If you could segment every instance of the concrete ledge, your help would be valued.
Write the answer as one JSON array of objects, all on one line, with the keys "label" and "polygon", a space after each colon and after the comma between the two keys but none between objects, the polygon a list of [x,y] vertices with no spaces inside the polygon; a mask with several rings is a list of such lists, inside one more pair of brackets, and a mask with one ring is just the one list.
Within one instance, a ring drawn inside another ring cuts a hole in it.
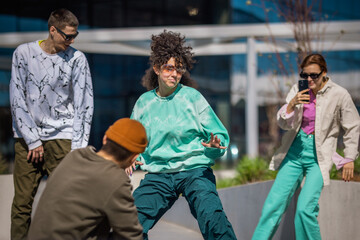
[{"label": "concrete ledge", "polygon": [[[360,205],[360,182],[352,182],[346,183],[342,181],[336,181],[332,180],[331,185],[324,188],[319,202],[320,206],[320,213],[318,218],[323,239],[330,240],[349,240],[358,239],[360,235],[360,229],[357,222],[359,217]],[[244,185],[219,190],[220,197],[229,220],[232,224],[238,239],[245,240],[250,239],[259,219],[262,207],[268,193],[274,181],[263,182]],[[13,182],[12,175],[0,175],[0,240],[6,240],[10,239],[10,212],[13,196]],[[161,221],[183,227],[195,232],[199,233],[199,229],[196,221],[191,214],[187,202],[182,196],[167,213],[163,217]],[[298,191],[292,201],[287,211],[284,215],[278,230],[273,239],[282,239],[287,240],[295,239],[294,234],[294,226],[293,222]],[[37,202],[47,182],[43,181],[40,186],[34,202],[34,209],[36,209]],[[131,177],[135,188],[143,177],[142,173]],[[167,235],[162,239],[169,239],[171,232],[163,230]],[[194,239],[199,239],[198,233]]]},{"label": "concrete ledge", "polygon": [[[331,240],[351,240],[360,238],[360,228],[357,221],[360,215],[360,200],[360,182],[347,182],[331,180],[330,186],[324,187],[319,202],[320,210],[318,219],[321,231],[322,239]],[[261,214],[262,206],[274,181],[267,181],[234,187],[219,190],[219,195],[223,204],[224,209],[233,227],[238,239],[247,240],[251,238]],[[197,231],[199,230],[196,220],[192,217],[185,198],[180,198],[168,212],[164,215],[162,219]],[[281,223],[273,239],[288,240],[295,239],[294,219],[297,197],[300,191],[298,190],[295,195],[282,219]]]},{"label": "concrete ledge", "polygon": [[320,207],[319,218],[318,216],[322,239],[329,240],[349,240],[360,239],[360,226],[358,221],[360,218],[360,182],[348,182],[333,180],[331,180],[330,186],[324,187],[319,202]]},{"label": "concrete ledge", "polygon": [[9,240],[10,238],[10,229],[11,209],[12,201],[14,196],[13,181],[13,176],[9,174],[5,175],[0,175],[0,240]]},{"label": "concrete ledge", "polygon": [[[229,220],[232,224],[236,235],[238,239],[246,240],[251,238],[260,216],[263,204],[270,189],[274,181],[268,181],[266,182],[256,183],[223,189],[218,191],[225,211]],[[191,214],[186,200],[182,196],[162,218],[165,221],[174,223],[196,231],[200,232],[197,222]],[[295,239],[293,222],[296,204],[293,198],[286,213],[284,214],[283,219],[273,239],[285,239],[283,240]]]}]

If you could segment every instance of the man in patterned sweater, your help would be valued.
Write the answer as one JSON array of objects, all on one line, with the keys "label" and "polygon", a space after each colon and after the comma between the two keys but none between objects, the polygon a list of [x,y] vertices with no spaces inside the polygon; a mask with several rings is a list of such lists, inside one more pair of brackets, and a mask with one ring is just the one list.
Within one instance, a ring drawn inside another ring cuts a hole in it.
[{"label": "man in patterned sweater", "polygon": [[67,9],[59,9],[52,12],[48,21],[49,34],[47,39],[28,43],[18,46],[13,55],[10,88],[10,100],[15,141],[14,183],[15,193],[13,201],[11,217],[11,239],[24,239],[27,234],[31,220],[32,203],[42,177],[50,174],[69,151],[87,146],[89,137],[93,112],[93,98],[92,81],[88,63],[84,54],[70,46],[78,34],[77,30],[79,23],[77,17]]}]

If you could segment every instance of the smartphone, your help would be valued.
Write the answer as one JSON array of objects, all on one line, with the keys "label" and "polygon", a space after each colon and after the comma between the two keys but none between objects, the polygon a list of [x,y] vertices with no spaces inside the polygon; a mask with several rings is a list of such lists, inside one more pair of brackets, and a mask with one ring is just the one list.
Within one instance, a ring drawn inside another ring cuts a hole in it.
[{"label": "smartphone", "polygon": [[[299,92],[309,88],[308,85],[308,80],[299,80],[298,82]],[[305,92],[307,93],[303,93],[305,94],[309,94],[309,92]],[[309,102],[308,100],[307,102]]]}]

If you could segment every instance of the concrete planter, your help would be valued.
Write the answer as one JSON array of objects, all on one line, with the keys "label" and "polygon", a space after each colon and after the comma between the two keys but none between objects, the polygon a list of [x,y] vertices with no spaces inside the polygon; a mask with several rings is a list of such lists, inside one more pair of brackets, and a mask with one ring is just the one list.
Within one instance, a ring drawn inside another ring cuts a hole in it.
[{"label": "concrete planter", "polygon": [[[360,182],[346,182],[332,180],[330,186],[325,187],[323,191],[319,202],[320,206],[320,213],[318,218],[323,239],[330,240],[349,240],[358,239],[360,235],[360,228],[357,222],[360,216]],[[239,240],[246,240],[250,239],[259,219],[262,207],[268,193],[274,181],[266,181],[233,187],[219,190],[219,195],[222,201],[224,209],[230,221]],[[14,195],[12,175],[0,175],[0,240],[6,240],[10,239],[10,212],[13,195]],[[182,196],[167,213],[163,216],[162,221],[186,228],[195,232],[199,232],[197,221],[192,217],[187,202]],[[288,240],[295,239],[293,219],[294,220],[297,192],[284,216],[280,225],[273,239],[281,239]],[[35,210],[37,202],[45,186],[46,182],[42,182],[34,203]],[[171,239],[170,233],[164,229],[164,233],[169,234],[162,239]],[[194,239],[199,239],[198,233]],[[133,185],[137,186],[137,182]]]}]

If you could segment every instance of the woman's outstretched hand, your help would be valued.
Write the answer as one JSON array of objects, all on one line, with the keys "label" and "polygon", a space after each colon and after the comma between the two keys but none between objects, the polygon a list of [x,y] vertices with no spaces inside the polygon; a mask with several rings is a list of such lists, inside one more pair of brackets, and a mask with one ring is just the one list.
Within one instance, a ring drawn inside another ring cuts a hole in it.
[{"label": "woman's outstretched hand", "polygon": [[211,133],[211,137],[210,141],[206,143],[202,142],[202,144],[204,147],[213,148],[225,149],[228,148],[220,145],[221,144],[221,140],[216,136],[215,137],[213,133]]},{"label": "woman's outstretched hand", "polygon": [[125,169],[125,171],[128,176],[132,176],[133,171],[136,170],[136,165],[143,165],[143,163],[139,161],[135,161],[132,165]]}]

